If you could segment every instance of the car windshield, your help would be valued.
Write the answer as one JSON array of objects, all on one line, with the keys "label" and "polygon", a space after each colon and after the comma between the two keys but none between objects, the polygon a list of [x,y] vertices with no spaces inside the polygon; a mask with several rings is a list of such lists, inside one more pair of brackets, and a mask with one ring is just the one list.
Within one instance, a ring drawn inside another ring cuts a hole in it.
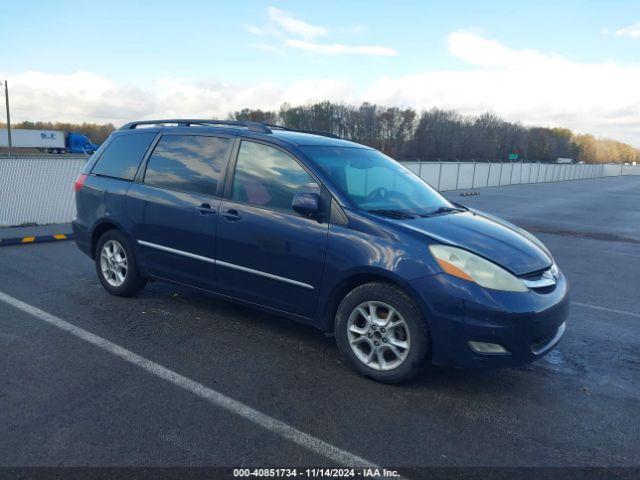
[{"label": "car windshield", "polygon": [[400,219],[404,215],[428,215],[457,209],[435,190],[410,171],[391,158],[376,150],[370,149],[345,147],[305,146],[303,150],[319,167],[331,177],[336,185],[361,209],[381,214],[394,215]]}]

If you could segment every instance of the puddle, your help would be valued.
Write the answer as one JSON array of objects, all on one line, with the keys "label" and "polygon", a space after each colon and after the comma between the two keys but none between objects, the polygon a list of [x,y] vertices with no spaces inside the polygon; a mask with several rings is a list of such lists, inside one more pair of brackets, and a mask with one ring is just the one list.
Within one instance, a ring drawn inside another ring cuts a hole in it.
[{"label": "puddle", "polygon": [[549,353],[541,359],[532,364],[534,368],[540,368],[558,374],[569,374],[574,375],[578,373],[578,371],[573,364],[571,365],[572,362],[568,361],[562,352],[556,349]]}]

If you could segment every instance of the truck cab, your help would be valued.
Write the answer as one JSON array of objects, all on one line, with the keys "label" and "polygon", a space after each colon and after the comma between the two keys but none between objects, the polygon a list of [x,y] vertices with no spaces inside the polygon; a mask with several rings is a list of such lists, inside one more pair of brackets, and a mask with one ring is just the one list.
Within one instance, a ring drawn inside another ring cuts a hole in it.
[{"label": "truck cab", "polygon": [[67,136],[67,153],[93,154],[97,149],[98,145],[92,143],[90,139],[86,136],[78,133],[69,132]]}]

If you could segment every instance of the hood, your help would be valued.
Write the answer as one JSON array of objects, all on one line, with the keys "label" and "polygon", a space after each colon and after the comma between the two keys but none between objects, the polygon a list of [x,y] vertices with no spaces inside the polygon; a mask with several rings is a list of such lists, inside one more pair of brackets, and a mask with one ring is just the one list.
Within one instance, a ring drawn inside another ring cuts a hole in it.
[{"label": "hood", "polygon": [[521,275],[551,267],[552,259],[537,245],[517,231],[517,227],[511,225],[507,222],[495,220],[476,211],[458,212],[424,218],[419,218],[399,221],[403,226],[432,238],[442,243],[459,247],[470,251],[488,259],[517,275]]}]

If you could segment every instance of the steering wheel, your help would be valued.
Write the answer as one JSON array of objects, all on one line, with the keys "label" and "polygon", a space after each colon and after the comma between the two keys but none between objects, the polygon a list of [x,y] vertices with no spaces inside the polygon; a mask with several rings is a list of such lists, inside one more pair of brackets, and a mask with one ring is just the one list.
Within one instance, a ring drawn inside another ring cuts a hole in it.
[{"label": "steering wheel", "polygon": [[388,194],[388,189],[384,187],[381,186],[376,188],[369,193],[366,197],[367,200],[382,199],[386,198]]}]

